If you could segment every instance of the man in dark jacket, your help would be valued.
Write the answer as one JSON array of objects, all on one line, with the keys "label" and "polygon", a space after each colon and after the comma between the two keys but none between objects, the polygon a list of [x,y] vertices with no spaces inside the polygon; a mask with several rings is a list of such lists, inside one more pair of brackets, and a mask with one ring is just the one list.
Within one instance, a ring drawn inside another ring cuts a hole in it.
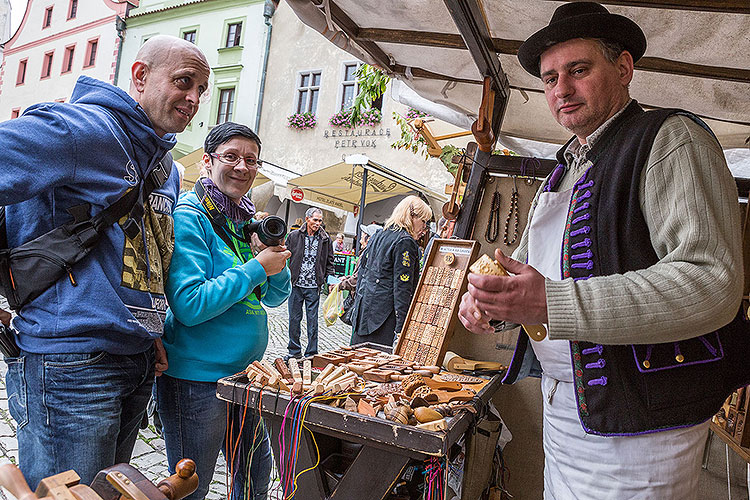
[{"label": "man in dark jacket", "polygon": [[302,317],[302,308],[304,303],[306,311],[308,338],[305,356],[310,356],[318,353],[318,312],[321,287],[334,272],[333,263],[334,252],[331,238],[321,226],[323,213],[319,208],[311,208],[306,211],[305,223],[298,229],[291,232],[287,237],[286,246],[292,253],[289,263],[291,273],[292,291],[288,300],[289,320],[289,340],[287,357],[301,358],[300,331],[300,324]]}]

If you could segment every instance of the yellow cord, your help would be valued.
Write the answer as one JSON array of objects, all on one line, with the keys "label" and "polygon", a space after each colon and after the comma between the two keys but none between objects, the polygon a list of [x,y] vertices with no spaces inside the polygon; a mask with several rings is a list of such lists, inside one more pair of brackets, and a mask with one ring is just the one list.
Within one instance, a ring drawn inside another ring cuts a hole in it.
[{"label": "yellow cord", "polygon": [[325,395],[317,396],[309,400],[302,413],[300,425],[310,433],[315,447],[317,459],[315,465],[300,472],[295,476],[293,484],[293,489],[289,496],[285,500],[289,500],[293,498],[298,486],[297,485],[297,480],[301,475],[318,467],[320,463],[320,454],[318,446],[313,433],[304,423],[305,417],[311,403],[318,401],[334,399],[342,399],[357,393],[343,393],[345,394],[333,395]]}]

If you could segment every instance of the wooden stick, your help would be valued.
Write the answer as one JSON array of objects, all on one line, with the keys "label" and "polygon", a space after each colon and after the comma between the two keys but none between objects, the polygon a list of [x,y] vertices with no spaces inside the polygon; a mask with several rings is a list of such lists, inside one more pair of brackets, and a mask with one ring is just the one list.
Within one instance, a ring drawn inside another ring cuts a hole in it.
[{"label": "wooden stick", "polygon": [[342,365],[335,368],[330,374],[325,377],[321,379],[320,377],[315,381],[320,384],[327,385],[331,381],[338,377],[347,370],[346,366]]},{"label": "wooden stick", "polygon": [[290,358],[289,363],[290,371],[296,385],[297,382],[301,383],[303,382],[302,375],[301,375],[298,362],[296,358]]},{"label": "wooden stick", "polygon": [[318,382],[323,380],[336,368],[334,365],[330,364],[324,368],[318,376],[317,375],[316,382]]},{"label": "wooden stick", "polygon": [[307,359],[303,361],[303,385],[306,391],[311,385],[312,379],[312,373],[311,371],[312,367],[311,360]]},{"label": "wooden stick", "polygon": [[340,377],[330,382],[326,385],[324,390],[328,390],[332,389],[336,392],[340,392],[342,386],[344,386],[347,382],[351,382],[356,379],[356,376],[353,372],[348,374]]}]

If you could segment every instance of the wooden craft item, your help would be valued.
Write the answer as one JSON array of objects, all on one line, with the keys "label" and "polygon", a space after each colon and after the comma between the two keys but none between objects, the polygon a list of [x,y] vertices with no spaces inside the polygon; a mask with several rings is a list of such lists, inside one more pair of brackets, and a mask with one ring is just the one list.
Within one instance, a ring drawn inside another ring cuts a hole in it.
[{"label": "wooden craft item", "polygon": [[435,421],[444,417],[435,410],[428,407],[418,407],[414,409],[414,413],[415,417],[419,423],[423,423]]},{"label": "wooden craft item", "polygon": [[346,365],[348,369],[356,373],[361,376],[365,371],[377,367],[377,364],[360,361],[352,361]]},{"label": "wooden craft item", "polygon": [[482,378],[468,375],[458,374],[447,372],[441,372],[438,376],[440,380],[448,381],[453,382],[459,382],[463,384],[480,384],[485,383],[488,381]]},{"label": "wooden craft item", "polygon": [[470,401],[476,396],[476,392],[466,389],[459,391],[442,391],[438,390],[424,396],[425,400],[431,403],[447,403],[453,401]]},{"label": "wooden craft item", "polygon": [[372,417],[375,417],[377,413],[374,407],[364,399],[360,399],[359,403],[357,405],[357,411],[358,413]]},{"label": "wooden craft item", "polygon": [[384,370],[377,368],[372,368],[372,369],[365,371],[362,376],[367,380],[378,382],[387,382],[391,380],[391,375],[398,375],[398,373],[394,371],[390,370]]},{"label": "wooden craft item", "polygon": [[312,378],[311,362],[309,359],[305,359],[303,362],[302,378],[305,389],[309,388],[311,386]]},{"label": "wooden craft item", "polygon": [[357,402],[355,401],[351,397],[347,397],[344,403],[344,409],[351,412],[357,412],[358,406]]},{"label": "wooden craft item", "polygon": [[454,372],[482,370],[497,371],[505,370],[505,366],[498,362],[474,360],[464,358],[450,351],[445,354],[444,365],[447,370]]},{"label": "wooden craft item", "polygon": [[329,353],[320,353],[313,356],[312,366],[318,368],[323,368],[329,364],[338,365],[346,361],[346,358],[342,356]]},{"label": "wooden craft item", "polygon": [[315,381],[320,384],[327,385],[329,382],[334,380],[339,377],[347,371],[346,366],[338,366],[333,369],[329,374],[319,379]]},{"label": "wooden craft item", "polygon": [[415,427],[424,430],[437,432],[438,431],[443,431],[447,429],[447,423],[444,418],[439,419],[441,420],[437,420],[419,424]]},{"label": "wooden craft item", "polygon": [[339,356],[343,358],[345,363],[347,363],[354,359],[355,355],[354,351],[350,350],[345,350],[340,348],[326,353],[332,355]]},{"label": "wooden craft item", "polygon": [[331,374],[336,367],[333,365],[328,365],[317,375],[316,382],[324,380],[327,376]]},{"label": "wooden craft item", "polygon": [[[509,276],[508,273],[500,263],[485,254],[484,253],[469,269],[472,273],[488,275],[503,276]],[[522,324],[522,326],[530,338],[535,341],[541,341],[546,337],[547,331],[543,325],[530,325]]]},{"label": "wooden craft item", "polygon": [[290,358],[288,362],[291,375],[295,381],[301,381],[302,379],[301,373],[299,367],[299,361],[295,358]]},{"label": "wooden craft item", "polygon": [[274,360],[274,366],[277,370],[282,376],[284,380],[288,383],[293,383],[294,381],[288,366],[280,356]]},{"label": "wooden craft item", "polygon": [[424,381],[426,386],[430,387],[434,391],[435,390],[450,391],[460,391],[463,387],[460,382],[438,380],[434,378],[425,378]]}]

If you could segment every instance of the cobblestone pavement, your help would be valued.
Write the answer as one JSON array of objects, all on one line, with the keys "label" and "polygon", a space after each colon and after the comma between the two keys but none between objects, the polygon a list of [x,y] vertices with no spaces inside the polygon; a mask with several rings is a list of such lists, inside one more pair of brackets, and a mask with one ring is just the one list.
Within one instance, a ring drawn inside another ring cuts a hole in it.
[{"label": "cobblestone pavement", "polygon": [[[151,425],[141,432],[134,448],[131,464],[153,481],[157,482],[169,475],[164,440],[156,434],[154,427]],[[15,433],[16,425],[9,412],[5,382],[6,364],[0,362],[0,427],[0,462],[18,462],[18,447]],[[276,358],[287,354],[288,332],[288,312],[287,303],[275,308],[267,308],[269,327],[269,343],[265,358],[271,361]],[[333,349],[341,345],[348,344],[351,336],[351,327],[338,321],[329,328],[322,319],[322,302],[326,296],[322,296],[319,319],[319,350],[324,351]],[[222,456],[220,455],[207,499],[218,500],[226,498],[226,467]],[[303,353],[306,345],[306,320],[303,318],[301,331]],[[0,498],[8,500],[13,498],[8,494],[0,489]],[[7,308],[5,301],[0,296],[0,307]]]}]

